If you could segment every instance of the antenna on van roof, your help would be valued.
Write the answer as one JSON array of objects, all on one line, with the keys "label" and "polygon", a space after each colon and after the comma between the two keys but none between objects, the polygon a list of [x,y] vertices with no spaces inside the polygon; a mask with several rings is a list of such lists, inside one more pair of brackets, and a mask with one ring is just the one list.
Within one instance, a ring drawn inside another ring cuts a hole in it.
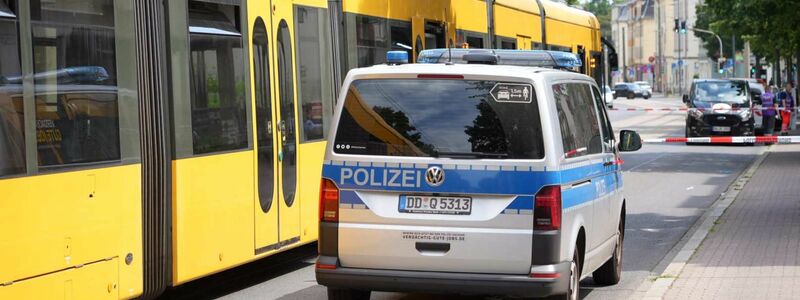
[{"label": "antenna on van roof", "polygon": [[448,36],[449,31],[448,30],[448,25],[450,25],[446,22],[447,10],[445,7],[445,21],[443,21],[444,25],[445,36],[447,40],[448,58],[446,65],[453,65],[452,58],[452,53],[453,41]]}]

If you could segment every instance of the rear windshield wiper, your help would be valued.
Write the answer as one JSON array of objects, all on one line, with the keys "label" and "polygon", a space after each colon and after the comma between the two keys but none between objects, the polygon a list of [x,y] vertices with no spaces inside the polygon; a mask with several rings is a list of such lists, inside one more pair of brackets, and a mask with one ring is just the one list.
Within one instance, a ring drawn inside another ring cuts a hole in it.
[{"label": "rear windshield wiper", "polygon": [[503,153],[497,153],[475,152],[438,152],[438,151],[433,154],[434,157],[448,157],[455,158],[459,157],[476,158],[507,158],[509,154]]}]

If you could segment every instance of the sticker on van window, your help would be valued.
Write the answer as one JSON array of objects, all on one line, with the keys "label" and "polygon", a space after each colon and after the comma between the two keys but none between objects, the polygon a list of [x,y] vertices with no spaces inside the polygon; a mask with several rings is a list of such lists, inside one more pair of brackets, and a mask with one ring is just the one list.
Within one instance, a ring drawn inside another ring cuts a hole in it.
[{"label": "sticker on van window", "polygon": [[504,83],[498,83],[491,89],[490,94],[496,102],[519,103],[531,103],[533,98],[533,89],[532,85],[528,84]]}]

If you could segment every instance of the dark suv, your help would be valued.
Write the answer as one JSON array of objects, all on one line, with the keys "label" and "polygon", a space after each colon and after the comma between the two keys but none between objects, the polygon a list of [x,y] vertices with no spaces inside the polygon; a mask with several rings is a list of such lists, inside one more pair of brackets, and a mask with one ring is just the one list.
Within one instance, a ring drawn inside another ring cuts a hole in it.
[{"label": "dark suv", "polygon": [[693,82],[690,95],[684,95],[683,100],[689,109],[686,120],[686,137],[731,136],[753,136],[755,131],[753,114],[751,109],[752,97],[748,83],[742,80],[699,79]]},{"label": "dark suv", "polygon": [[649,96],[641,87],[636,84],[632,83],[619,83],[614,86],[613,94],[615,99],[619,97],[625,97],[628,99],[633,99],[637,97],[641,97],[648,100]]}]

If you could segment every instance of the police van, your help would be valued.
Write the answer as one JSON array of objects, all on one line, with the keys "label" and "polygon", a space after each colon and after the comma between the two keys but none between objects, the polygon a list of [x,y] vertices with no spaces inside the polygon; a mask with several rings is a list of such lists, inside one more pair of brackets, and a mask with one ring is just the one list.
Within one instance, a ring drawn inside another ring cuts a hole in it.
[{"label": "police van", "polygon": [[467,64],[398,64],[408,59],[404,53],[389,52],[389,64],[352,70],[345,80],[334,117],[321,179],[319,250],[316,272],[317,283],[328,287],[328,299],[368,299],[371,291],[417,292],[537,297],[552,296],[577,299],[580,279],[592,275],[599,284],[615,284],[620,280],[625,210],[619,151],[637,151],[642,145],[638,133],[622,130],[619,144],[613,134],[599,88],[590,76],[549,68],[500,65],[485,52],[459,57]]}]

